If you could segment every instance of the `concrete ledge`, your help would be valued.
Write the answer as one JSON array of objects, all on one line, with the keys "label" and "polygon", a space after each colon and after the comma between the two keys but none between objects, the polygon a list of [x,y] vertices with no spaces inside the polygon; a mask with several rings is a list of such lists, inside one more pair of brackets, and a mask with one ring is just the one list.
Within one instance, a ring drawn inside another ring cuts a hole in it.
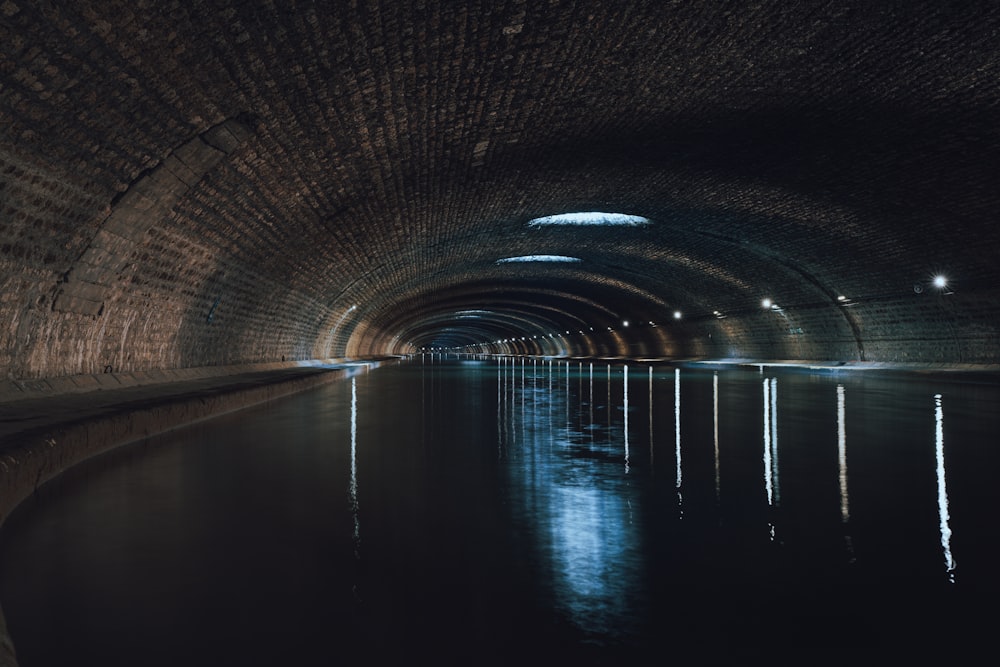
[{"label": "concrete ledge", "polygon": [[[24,418],[9,418],[14,424],[5,426],[0,452],[0,525],[10,511],[41,484],[81,461],[119,446],[187,424],[244,408],[319,386],[356,372],[352,367],[301,368],[299,372],[245,374],[225,377],[226,382],[169,383],[153,391],[148,390],[135,400],[130,400],[129,391],[107,392],[109,401],[77,400],[75,405],[65,397],[52,396],[36,401],[3,406],[9,410],[24,406]],[[53,411],[40,417],[29,414],[29,404],[38,411],[50,404]]]},{"label": "concrete ledge", "polygon": [[0,403],[7,403],[27,398],[94,391],[127,387],[142,386],[198,379],[215,378],[240,374],[309,367],[332,366],[344,364],[344,359],[323,359],[319,360],[296,361],[197,367],[176,369],[157,369],[111,373],[86,374],[38,379],[11,379],[0,381]]},{"label": "concrete ledge", "polygon": [[[94,376],[94,381],[55,382],[35,381],[17,390],[18,402],[2,404],[5,423],[0,435],[0,528],[11,511],[45,482],[78,463],[115,448],[186,425],[315,388],[378,365],[377,361],[334,365],[327,360],[305,363],[188,369],[177,373],[184,380],[164,383],[165,374],[158,377],[137,377],[133,374]],[[17,667],[16,655],[0,609],[0,667]],[[113,382],[117,389],[103,389],[98,381]],[[9,382],[0,388],[11,390]]]}]

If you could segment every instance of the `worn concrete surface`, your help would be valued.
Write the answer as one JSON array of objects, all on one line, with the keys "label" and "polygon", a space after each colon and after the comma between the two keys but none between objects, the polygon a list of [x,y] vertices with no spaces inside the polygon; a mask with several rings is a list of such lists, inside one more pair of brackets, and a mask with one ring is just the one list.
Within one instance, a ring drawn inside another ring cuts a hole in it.
[{"label": "worn concrete surface", "polygon": [[[365,364],[331,362],[195,369],[179,373],[184,379],[164,377],[94,377],[92,382],[80,377],[40,386],[8,387],[0,402],[0,522],[39,486],[79,462],[119,446],[182,426],[326,384],[359,371]],[[18,662],[0,610],[0,667],[16,667]]]}]

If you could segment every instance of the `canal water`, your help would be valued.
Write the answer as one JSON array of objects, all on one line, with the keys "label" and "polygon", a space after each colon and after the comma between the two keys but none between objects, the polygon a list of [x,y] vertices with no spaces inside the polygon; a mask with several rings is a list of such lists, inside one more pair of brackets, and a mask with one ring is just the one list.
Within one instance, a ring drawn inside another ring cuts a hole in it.
[{"label": "canal water", "polygon": [[65,665],[304,665],[429,663],[477,665],[556,661],[579,664],[862,664],[920,658],[970,659],[993,637],[1000,580],[1000,486],[995,482],[1000,461],[1000,388],[995,384],[877,374],[762,368],[698,368],[530,359],[426,359],[372,369],[314,391],[175,431],[88,462],[47,485],[13,514],[0,534],[0,598],[22,667]]}]

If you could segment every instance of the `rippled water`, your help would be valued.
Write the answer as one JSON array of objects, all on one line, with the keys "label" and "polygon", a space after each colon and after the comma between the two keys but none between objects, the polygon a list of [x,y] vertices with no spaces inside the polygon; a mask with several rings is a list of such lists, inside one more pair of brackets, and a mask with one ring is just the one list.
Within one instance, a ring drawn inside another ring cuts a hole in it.
[{"label": "rippled water", "polygon": [[718,369],[531,360],[450,361],[437,358],[368,371],[313,392],[176,431],[90,462],[52,483],[11,517],[0,536],[0,598],[23,667],[58,665],[326,665],[351,660],[501,664],[547,660],[617,664],[872,663],[889,659],[970,656],[992,636],[994,596],[1000,591],[997,469],[1000,390],[995,384],[771,369]]}]

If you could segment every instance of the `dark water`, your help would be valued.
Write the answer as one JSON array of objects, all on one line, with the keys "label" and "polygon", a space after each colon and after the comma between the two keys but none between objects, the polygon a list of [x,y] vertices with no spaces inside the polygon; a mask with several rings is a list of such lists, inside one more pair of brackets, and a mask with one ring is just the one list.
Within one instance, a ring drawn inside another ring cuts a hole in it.
[{"label": "dark water", "polygon": [[960,665],[993,639],[1000,582],[999,387],[995,385],[808,372],[655,368],[643,364],[435,362],[383,367],[310,393],[183,429],[92,461],[52,483],[11,517],[0,536],[0,598],[23,667],[62,665],[247,665],[599,663],[614,664],[884,664],[888,660],[936,658]]}]

